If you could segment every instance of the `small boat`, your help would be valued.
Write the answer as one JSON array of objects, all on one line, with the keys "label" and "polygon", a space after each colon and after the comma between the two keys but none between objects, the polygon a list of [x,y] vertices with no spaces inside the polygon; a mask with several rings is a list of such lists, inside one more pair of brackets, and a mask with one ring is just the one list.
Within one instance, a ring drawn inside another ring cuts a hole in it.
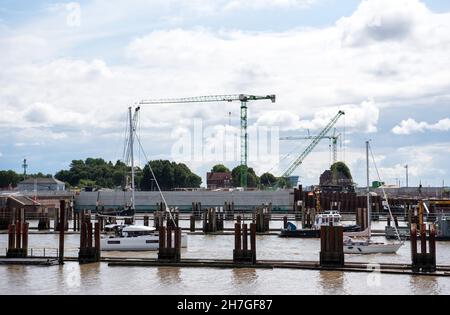
[{"label": "small boat", "polygon": [[[102,251],[156,251],[159,247],[159,234],[157,230],[152,227],[133,225],[109,225],[105,226],[105,230],[114,234],[101,239],[101,247]],[[187,236],[182,233],[181,240],[181,248],[187,248]]]},{"label": "small boat", "polygon": [[[290,222],[288,223],[288,227],[282,230],[279,236],[287,238],[320,238],[321,230],[321,226],[328,226],[332,222],[334,226],[342,225],[341,222],[342,217],[338,211],[325,211],[324,213],[316,215],[313,227],[310,229],[297,229],[296,225]],[[360,227],[357,225],[343,225],[345,233],[357,233],[360,231]]]}]

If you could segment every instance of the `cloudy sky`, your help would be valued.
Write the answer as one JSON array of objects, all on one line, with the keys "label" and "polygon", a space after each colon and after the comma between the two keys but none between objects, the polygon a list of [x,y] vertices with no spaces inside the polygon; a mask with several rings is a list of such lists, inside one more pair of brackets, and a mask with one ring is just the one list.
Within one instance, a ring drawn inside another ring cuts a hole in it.
[{"label": "cloudy sky", "polygon": [[[31,172],[53,173],[69,166],[71,160],[97,156],[114,161],[122,158],[127,107],[142,99],[168,98],[224,94],[277,94],[277,103],[255,102],[250,104],[250,130],[273,129],[271,135],[283,136],[317,134],[341,108],[347,114],[337,124],[337,132],[342,134],[338,157],[350,165],[356,181],[364,185],[364,141],[370,139],[384,181],[394,184],[399,180],[405,182],[405,164],[409,165],[411,185],[441,186],[443,181],[450,183],[450,40],[450,2],[441,0],[346,0],[149,0],[99,0],[71,2],[0,0],[0,169],[20,170],[22,158],[28,158]],[[172,158],[177,142],[193,132],[197,120],[209,131],[199,137],[205,145],[223,144],[222,133],[239,130],[239,103],[143,106],[140,123],[142,143],[149,158]],[[251,165],[260,173],[270,170],[279,176],[308,144],[308,142],[280,142],[279,150],[273,150],[252,161]],[[329,141],[323,141],[296,172],[305,184],[316,184],[320,175],[330,164]],[[205,152],[203,161],[195,159],[185,161],[201,176],[215,163]],[[236,160],[226,162],[230,168],[240,163]],[[143,162],[143,152],[137,156]]]}]

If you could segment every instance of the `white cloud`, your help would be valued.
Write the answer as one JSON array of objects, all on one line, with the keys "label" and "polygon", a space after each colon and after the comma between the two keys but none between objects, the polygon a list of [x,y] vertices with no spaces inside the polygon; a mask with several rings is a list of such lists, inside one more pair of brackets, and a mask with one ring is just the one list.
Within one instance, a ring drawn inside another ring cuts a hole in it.
[{"label": "white cloud", "polygon": [[290,8],[307,8],[311,6],[317,2],[317,0],[244,0],[232,0],[230,1],[225,1],[223,8],[225,10],[235,10],[245,8],[256,9],[260,9],[273,7]]},{"label": "white cloud", "polygon": [[400,0],[394,1],[386,0],[368,1],[366,0],[361,2],[357,11],[350,18],[343,18],[337,23],[342,33],[342,39],[344,44],[355,46],[368,44],[381,41],[399,41],[411,39],[411,36],[421,24],[428,23],[428,19],[432,17],[431,13],[423,3],[413,0]]},{"label": "white cloud", "polygon": [[[189,14],[195,12],[194,17],[222,12],[232,1],[138,1],[98,0],[82,6],[82,26],[76,29],[65,28],[65,13],[48,18],[44,16],[16,30],[1,31],[0,42],[2,72],[0,76],[0,130],[15,143],[38,143],[43,136],[55,141],[65,136],[92,142],[112,136],[116,139],[123,128],[127,106],[142,98],[161,98],[234,93],[277,94],[277,103],[257,102],[249,104],[250,124],[280,126],[281,130],[322,129],[340,109],[347,111],[338,126],[343,126],[344,120],[348,131],[356,134],[379,131],[380,111],[388,111],[391,106],[408,106],[420,98],[424,109],[431,112],[436,104],[429,100],[450,95],[450,15],[432,13],[418,0],[398,1],[374,0],[364,1],[354,14],[327,28],[293,29],[280,32],[251,32],[225,29],[215,30],[205,27],[164,29],[164,24],[150,24],[144,29],[132,23],[136,19],[152,20],[149,15],[168,20],[190,19]],[[171,141],[171,131],[176,128],[186,128],[194,118],[203,118],[206,125],[225,124],[231,111],[234,125],[238,126],[239,104],[197,104],[177,106],[149,106],[142,109],[142,130],[150,144],[158,143],[154,150],[161,153],[163,144]],[[246,9],[300,7],[310,1],[279,0],[266,1],[234,1],[235,8]],[[112,55],[102,51],[119,36],[122,40],[130,33],[142,35],[124,40],[123,49],[111,49]],[[417,123],[416,130],[448,130],[448,120],[435,124]],[[415,128],[399,125],[399,130]]]},{"label": "white cloud", "polygon": [[417,122],[416,120],[409,118],[411,119],[404,120],[398,125],[393,128],[392,131],[394,134],[401,135],[408,135],[416,133],[422,133],[426,131],[450,131],[450,119],[448,118],[443,119],[438,122],[434,124],[430,124],[426,122]]},{"label": "white cloud", "polygon": [[329,107],[316,112],[311,120],[303,120],[297,115],[288,111],[269,111],[263,114],[257,121],[257,125],[270,126],[276,126],[284,131],[305,129],[315,130],[319,130],[324,128],[328,125],[332,118],[336,116],[339,111],[343,111],[347,114],[335,125],[338,127],[346,127],[350,132],[355,131],[360,131],[370,133],[376,132],[379,118],[379,110],[374,101],[373,100],[363,102],[359,105],[345,105],[337,107]]}]

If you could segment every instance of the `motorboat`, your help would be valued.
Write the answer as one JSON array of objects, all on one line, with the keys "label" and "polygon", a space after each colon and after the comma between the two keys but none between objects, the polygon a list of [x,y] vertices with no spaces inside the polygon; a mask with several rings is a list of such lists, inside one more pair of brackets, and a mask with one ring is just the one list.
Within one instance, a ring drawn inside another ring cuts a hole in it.
[{"label": "motorboat", "polygon": [[343,225],[341,224],[342,217],[338,211],[326,211],[323,213],[316,215],[313,227],[310,229],[297,229],[296,225],[290,222],[288,223],[288,227],[282,230],[279,236],[287,238],[320,238],[321,230],[321,226],[329,226],[331,222],[334,226],[338,226],[342,225],[344,227],[344,233],[356,233],[360,231],[360,227],[357,225]]}]

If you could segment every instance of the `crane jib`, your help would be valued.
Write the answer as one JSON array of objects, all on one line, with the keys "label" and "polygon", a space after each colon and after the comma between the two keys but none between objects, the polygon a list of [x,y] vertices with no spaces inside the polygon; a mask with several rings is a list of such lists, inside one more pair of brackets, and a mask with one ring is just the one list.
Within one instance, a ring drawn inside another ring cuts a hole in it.
[{"label": "crane jib", "polygon": [[320,133],[317,137],[315,137],[311,143],[307,148],[290,166],[287,170],[283,173],[282,178],[286,178],[292,175],[293,172],[302,164],[304,160],[315,148],[320,142],[322,138],[324,138],[337,122],[341,116],[345,115],[345,112],[341,111],[339,111],[339,112],[328,124]]}]

